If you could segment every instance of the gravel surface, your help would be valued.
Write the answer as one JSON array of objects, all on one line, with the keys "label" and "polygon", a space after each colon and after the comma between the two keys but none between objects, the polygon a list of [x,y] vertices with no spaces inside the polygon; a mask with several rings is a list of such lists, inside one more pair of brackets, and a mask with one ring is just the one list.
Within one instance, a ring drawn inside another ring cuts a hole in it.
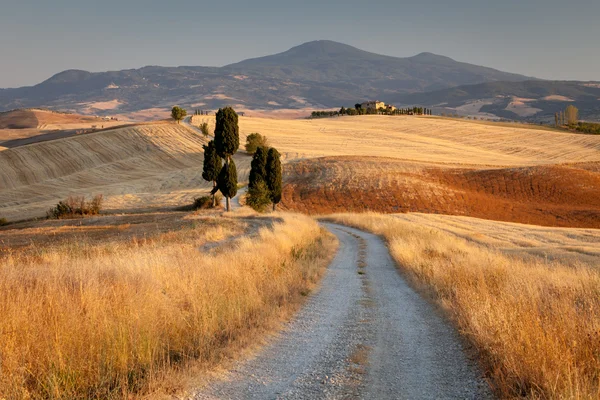
[{"label": "gravel surface", "polygon": [[380,399],[472,399],[491,398],[488,386],[481,377],[476,365],[466,357],[459,337],[431,306],[409,287],[397,271],[385,245],[377,236],[354,229],[333,224],[325,224],[340,240],[339,251],[322,281],[320,289],[309,298],[299,313],[267,346],[251,359],[240,362],[221,380],[212,383],[190,397],[194,399],[325,399],[351,398]]}]

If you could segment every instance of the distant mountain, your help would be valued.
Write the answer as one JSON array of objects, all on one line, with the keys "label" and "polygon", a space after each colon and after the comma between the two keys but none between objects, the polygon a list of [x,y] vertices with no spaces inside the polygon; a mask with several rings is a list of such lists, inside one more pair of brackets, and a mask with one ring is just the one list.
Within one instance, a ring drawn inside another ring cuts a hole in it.
[{"label": "distant mountain", "polygon": [[466,115],[496,116],[501,118],[537,121],[553,121],[555,113],[563,110],[570,104],[579,108],[582,119],[595,120],[600,120],[600,83],[596,82],[561,81],[538,81],[506,82],[491,82],[473,85],[467,85],[424,93],[417,93],[394,96],[390,101],[400,104],[415,104],[433,108],[440,112],[448,112]]},{"label": "distant mountain", "polygon": [[331,41],[322,40],[306,43],[279,54],[247,60],[223,68],[229,71],[284,80],[291,79],[295,81],[345,84],[350,85],[367,86],[373,89],[387,89],[395,91],[423,91],[461,85],[494,81],[519,81],[530,79],[521,75],[507,73],[489,68],[454,61],[450,58],[429,53],[422,53],[413,57],[402,58],[380,55],[355,48],[351,46]]},{"label": "distant mountain", "polygon": [[[315,41],[298,46],[279,54],[247,60],[223,67],[165,67],[151,66],[138,69],[97,73],[77,70],[64,71],[35,86],[0,90],[0,110],[31,107],[43,107],[99,114],[123,113],[153,108],[168,108],[175,104],[187,107],[213,109],[229,104],[242,108],[257,109],[338,107],[369,99],[392,99],[404,94],[442,89],[468,84],[501,81],[517,82],[532,79],[524,76],[455,61],[447,57],[426,53],[407,58],[385,56],[363,51],[347,45],[330,41]],[[118,105],[118,109],[105,107],[107,102]]]}]

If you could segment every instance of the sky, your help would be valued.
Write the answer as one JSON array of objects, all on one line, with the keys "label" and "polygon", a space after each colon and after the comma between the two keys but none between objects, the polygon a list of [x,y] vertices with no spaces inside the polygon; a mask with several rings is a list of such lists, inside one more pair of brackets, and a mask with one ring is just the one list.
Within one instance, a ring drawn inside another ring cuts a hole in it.
[{"label": "sky", "polygon": [[0,1],[0,89],[34,85],[65,69],[81,69],[94,72],[142,67],[148,65],[174,66],[187,65],[220,66],[250,58],[277,53],[308,41],[326,39],[344,43],[372,52],[405,58],[423,52],[430,52],[450,57],[456,60],[546,79],[583,80],[600,80],[600,1],[596,0],[427,0],[406,2],[401,0],[345,0],[341,1],[311,0],[288,2],[277,0],[232,0],[224,1],[180,0],[176,2],[161,0],[38,0]]}]

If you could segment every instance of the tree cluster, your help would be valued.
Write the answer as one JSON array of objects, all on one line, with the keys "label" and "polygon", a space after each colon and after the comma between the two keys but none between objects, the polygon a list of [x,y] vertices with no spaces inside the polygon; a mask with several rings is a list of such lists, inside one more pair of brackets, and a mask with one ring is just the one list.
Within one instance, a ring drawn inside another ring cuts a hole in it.
[{"label": "tree cluster", "polygon": [[279,152],[274,148],[270,148],[262,146],[257,148],[253,156],[249,178],[247,204],[258,211],[262,211],[267,207],[269,203],[273,203],[273,211],[276,211],[276,205],[281,201],[282,193],[282,172]]},{"label": "tree cluster", "polygon": [[569,126],[575,128],[579,121],[579,111],[574,105],[569,105],[564,111],[560,111],[555,114],[555,126],[558,127],[565,126]]},{"label": "tree cluster", "polygon": [[[207,146],[204,146],[204,157],[203,178],[208,181],[213,183],[213,188],[212,192],[214,205],[214,196],[219,190],[226,199],[226,205],[227,211],[230,211],[230,199],[237,194],[237,169],[232,157],[237,151],[239,147],[239,134],[238,117],[234,110],[229,106],[218,111],[216,115],[216,122],[214,134],[214,141],[210,141]],[[222,166],[222,160],[225,160]]]},{"label": "tree cluster", "polygon": [[311,118],[335,117],[345,115],[353,116],[360,115],[433,115],[432,111],[433,110],[421,107],[404,108],[400,109],[382,108],[377,109],[371,108],[364,108],[358,103],[353,107],[346,108],[344,107],[337,111],[328,110],[324,111],[313,111],[311,114]]}]

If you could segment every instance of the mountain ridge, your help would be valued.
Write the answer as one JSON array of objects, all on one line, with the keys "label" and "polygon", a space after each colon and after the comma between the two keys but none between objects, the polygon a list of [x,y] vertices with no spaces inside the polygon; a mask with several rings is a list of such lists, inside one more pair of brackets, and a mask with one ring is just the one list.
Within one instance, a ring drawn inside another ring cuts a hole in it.
[{"label": "mountain ridge", "polygon": [[380,99],[384,101],[417,104],[415,99],[420,99],[419,104],[431,103],[428,99],[419,97],[423,93],[447,90],[468,85],[502,82],[515,83],[528,81],[545,82],[530,77],[457,61],[449,57],[426,52],[403,58],[369,52],[349,45],[327,40],[320,40],[300,44],[280,53],[248,59],[221,67],[186,66],[172,67],[151,66],[117,71],[95,72],[73,69],[63,71],[34,86],[0,90],[0,110],[40,107],[103,115],[134,112],[150,109],[167,109],[176,104],[190,108],[214,109],[227,105],[248,109],[323,108],[347,106],[366,99]]}]

